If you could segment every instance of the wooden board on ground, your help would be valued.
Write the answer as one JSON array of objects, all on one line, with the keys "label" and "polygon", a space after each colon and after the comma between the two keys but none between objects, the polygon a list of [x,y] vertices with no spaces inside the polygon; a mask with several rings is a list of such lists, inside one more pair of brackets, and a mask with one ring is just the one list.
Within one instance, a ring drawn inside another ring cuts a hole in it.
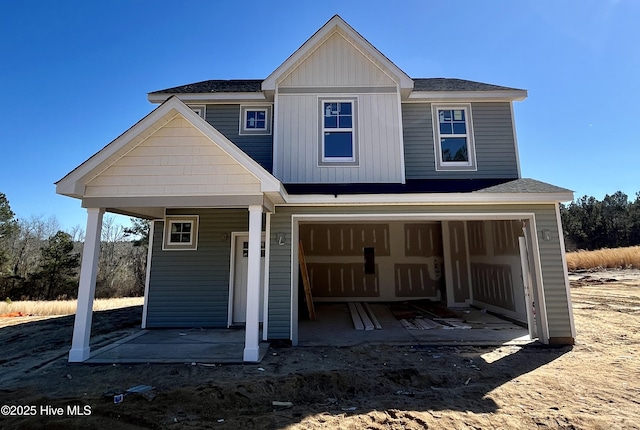
[{"label": "wooden board on ground", "polygon": [[378,320],[369,304],[365,302],[364,306],[370,317],[372,322],[374,325],[375,329],[382,329],[382,327]]},{"label": "wooden board on ground", "polygon": [[305,292],[305,296],[310,320],[315,322],[316,316],[311,291],[311,287],[308,272],[304,255],[303,246],[302,241],[300,241],[298,250],[299,264],[302,275],[303,283]]},{"label": "wooden board on ground", "polygon": [[362,303],[355,303],[355,306],[364,326],[365,330],[372,330],[374,329],[374,325],[361,304]]},{"label": "wooden board on ground", "polygon": [[364,325],[354,303],[350,302],[349,301],[348,305],[353,323],[356,330],[364,330]]}]

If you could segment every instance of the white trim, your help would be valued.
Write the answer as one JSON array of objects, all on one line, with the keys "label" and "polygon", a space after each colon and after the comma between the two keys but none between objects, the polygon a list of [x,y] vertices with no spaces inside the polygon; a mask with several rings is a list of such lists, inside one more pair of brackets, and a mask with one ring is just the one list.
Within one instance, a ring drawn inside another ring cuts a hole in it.
[{"label": "white trim", "polygon": [[82,362],[90,358],[90,340],[97,274],[100,252],[101,234],[103,222],[104,208],[88,208],[85,240],[82,257],[78,289],[77,306],[72,337],[72,343],[68,358],[68,362]]},{"label": "white trim", "polygon": [[[163,251],[192,251],[197,250],[198,246],[199,226],[199,215],[182,214],[178,215],[165,215],[164,222],[162,248]],[[191,224],[191,229],[189,238],[189,242],[171,242],[171,224]]]},{"label": "white trim", "polygon": [[510,103],[510,108],[512,127],[514,143],[516,159],[517,170],[518,178],[521,178],[521,166],[520,161],[518,141],[517,137],[514,110],[513,102]]},{"label": "white trim", "polygon": [[537,300],[536,313],[536,320],[540,322],[540,329],[538,332],[538,339],[545,344],[549,344],[549,331],[544,288],[544,284],[541,261],[535,214],[532,219],[527,219],[526,237],[529,243],[530,256],[533,260],[533,267],[535,271],[535,276],[534,283],[536,287],[533,290],[536,295]]},{"label": "white trim", "polygon": [[263,307],[263,327],[262,325],[263,340],[267,342],[268,336],[268,319],[269,305],[268,307],[269,299],[269,276],[270,272],[269,268],[270,260],[271,236],[271,212],[266,212],[265,219],[265,231],[264,236],[265,246],[264,269],[263,289],[264,293],[263,296],[264,300]]},{"label": "white trim", "polygon": [[145,276],[145,282],[144,299],[142,319],[141,328],[145,330],[147,323],[148,305],[150,286],[150,277],[152,261],[154,238],[155,227],[155,223],[163,220],[150,220],[149,235],[149,239],[147,257],[146,271]]},{"label": "white trim", "polygon": [[199,115],[201,118],[206,119],[206,104],[191,105],[191,104],[187,106],[192,109],[195,113]]},{"label": "white trim", "polygon": [[[432,115],[432,124],[435,159],[435,171],[477,171],[477,164],[475,148],[475,140],[473,126],[472,111],[472,107],[470,103],[451,104],[437,104],[435,103],[431,105]],[[439,124],[439,110],[463,110],[465,114],[465,134],[441,134]],[[442,137],[460,138],[464,137],[466,139],[467,153],[467,161],[463,162],[449,161],[445,162],[442,158],[442,149],[440,141]]]},{"label": "white trim", "polygon": [[[227,328],[233,326],[233,305],[235,289],[235,278],[236,260],[235,255],[237,250],[238,238],[241,237],[247,237],[248,240],[249,232],[247,231],[239,231],[235,232],[231,232],[230,257],[229,284],[228,311],[228,315]],[[267,244],[264,231],[262,234],[262,239],[265,239],[265,273],[267,272],[266,251]],[[268,301],[268,297],[265,289],[265,294],[263,298],[266,304]],[[263,319],[266,319],[266,314],[263,314]],[[270,215],[267,211],[266,215]]]},{"label": "white trim", "polygon": [[[261,192],[277,192],[284,196],[284,189],[280,181],[273,176],[248,155],[176,97],[172,97],[141,120],[120,136],[110,143],[56,183],[56,193],[78,198],[84,197],[86,183],[124,156],[155,131],[173,119],[176,115],[180,115],[205,136],[215,145],[234,160],[261,183]],[[134,143],[132,147],[127,150],[127,145]]]},{"label": "white trim", "polygon": [[425,204],[502,204],[535,203],[553,203],[573,200],[573,192],[543,193],[494,193],[478,191],[469,193],[436,193],[414,194],[372,194],[306,195],[285,195],[286,203],[277,206],[314,205],[377,205],[381,204],[390,205]]},{"label": "white trim", "polygon": [[243,361],[248,362],[259,362],[259,303],[261,284],[260,274],[261,258],[262,224],[262,219],[263,207],[260,205],[249,205],[249,237],[248,246],[247,293],[245,327],[245,341],[244,346]]},{"label": "white trim", "polygon": [[148,94],[148,101],[152,103],[163,103],[172,97],[177,97],[185,103],[194,102],[209,102],[232,101],[238,102],[241,101],[267,101],[266,95],[262,92],[218,92],[216,93],[184,93],[176,94],[170,93]]},{"label": "white trim", "polygon": [[528,95],[526,90],[517,90],[478,91],[412,91],[408,98],[411,101],[429,101],[434,102],[445,101],[467,101],[471,100],[476,101],[523,101]]},{"label": "white trim", "polygon": [[[538,298],[538,304],[536,308],[537,316],[540,320],[541,328],[539,338],[542,343],[548,343],[549,339],[548,323],[544,295],[544,287],[536,228],[535,214],[530,212],[507,213],[498,212],[494,213],[419,213],[413,214],[409,213],[357,214],[291,214],[291,280],[290,327],[291,339],[294,346],[298,344],[298,278],[297,274],[298,258],[299,222],[354,221],[368,221],[383,220],[406,221],[447,221],[454,220],[459,221],[482,220],[526,220],[529,227],[528,232],[531,237],[530,239],[534,269],[536,271],[534,285],[534,291]],[[446,235],[443,230],[443,242]]]},{"label": "white trim", "polygon": [[413,80],[404,72],[379,51],[374,46],[358,33],[338,15],[335,15],[314,34],[262,82],[262,91],[274,90],[278,87],[278,83],[293,69],[307,58],[332,35],[337,32],[364,55],[385,74],[400,85],[401,89],[413,89]]},{"label": "white trim", "polygon": [[233,304],[235,289],[235,269],[236,263],[235,259],[237,236],[248,236],[248,232],[231,232],[230,253],[229,285],[228,308],[228,315],[227,328],[231,327],[233,323]]},{"label": "white trim", "polygon": [[273,112],[273,128],[272,139],[273,143],[272,160],[272,173],[274,177],[279,178],[283,176],[280,173],[279,159],[278,154],[279,149],[278,136],[279,127],[278,126],[278,122],[279,96],[278,87],[274,93]]},{"label": "white trim", "polygon": [[405,158],[405,154],[404,133],[403,128],[402,99],[399,87],[397,89],[397,101],[398,115],[399,121],[398,128],[400,147],[400,169],[401,183],[404,184],[406,183],[406,173]]},{"label": "white trim", "polygon": [[[325,167],[329,166],[336,167],[342,166],[347,167],[353,167],[358,166],[359,162],[358,123],[359,125],[358,110],[358,97],[354,96],[344,97],[346,96],[332,97],[318,96],[318,116],[319,136],[318,140],[319,148],[318,167]],[[325,154],[325,132],[351,133],[352,153],[352,157],[327,157]],[[351,106],[351,127],[342,128],[338,127],[334,128],[326,128],[324,124],[325,110],[325,103],[349,103]]]},{"label": "white trim", "polygon": [[573,315],[572,298],[571,300],[570,283],[568,277],[568,269],[566,257],[566,252],[560,211],[558,202],[555,206],[556,213],[558,236],[562,258],[563,269],[563,273],[567,302],[572,337],[575,339],[576,335],[575,325]]}]

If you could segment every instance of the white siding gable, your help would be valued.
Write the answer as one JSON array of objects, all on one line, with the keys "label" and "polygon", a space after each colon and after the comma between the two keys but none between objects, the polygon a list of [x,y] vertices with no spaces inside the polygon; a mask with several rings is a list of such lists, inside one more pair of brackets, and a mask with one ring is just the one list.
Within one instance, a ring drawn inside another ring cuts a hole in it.
[{"label": "white siding gable", "polygon": [[345,86],[396,86],[396,83],[382,67],[376,64],[359,49],[344,35],[336,31],[316,49],[301,63],[291,70],[287,76],[283,77],[279,85],[280,88],[291,87],[322,87]]},{"label": "white siding gable", "polygon": [[259,194],[261,188],[259,180],[208,137],[203,134],[182,116],[179,115],[160,128],[100,173],[86,184],[85,197],[163,196],[190,195],[228,195]]}]

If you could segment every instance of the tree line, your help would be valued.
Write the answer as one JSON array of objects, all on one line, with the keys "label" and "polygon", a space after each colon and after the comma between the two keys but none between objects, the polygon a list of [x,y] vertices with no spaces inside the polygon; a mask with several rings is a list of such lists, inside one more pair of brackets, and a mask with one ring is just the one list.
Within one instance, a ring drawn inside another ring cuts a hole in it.
[{"label": "tree line", "polygon": [[[84,230],[80,227],[76,227],[67,232],[63,231],[55,218],[33,217],[29,219],[16,219],[6,195],[0,192],[0,299],[12,299],[49,300],[67,298],[76,298],[81,254],[84,240]],[[567,250],[583,249],[589,250],[640,245],[640,192],[632,202],[626,194],[619,191],[600,200],[593,197],[584,196],[566,205],[561,205],[560,210]],[[149,227],[147,221],[131,218],[131,227],[126,228],[116,223],[113,217],[106,215],[103,222],[101,247],[96,286],[96,298],[136,296],[144,294]]]},{"label": "tree line", "polygon": [[[80,262],[84,239],[84,230],[80,227],[75,227],[68,231],[63,231],[55,218],[32,217],[28,219],[17,219],[5,194],[0,192],[0,300],[48,300],[77,298]],[[114,217],[105,214],[102,231],[101,248],[96,285],[96,298],[138,296],[144,293],[148,239],[148,225],[146,221],[132,218],[132,226],[127,228],[117,224]]]},{"label": "tree line", "polygon": [[567,205],[561,205],[561,212],[562,224],[565,235],[565,243],[568,250],[582,249],[589,250],[624,247],[640,245],[640,193],[636,193],[635,200],[631,201],[625,193],[619,191],[611,195],[607,195],[600,201],[593,197],[584,196]]}]

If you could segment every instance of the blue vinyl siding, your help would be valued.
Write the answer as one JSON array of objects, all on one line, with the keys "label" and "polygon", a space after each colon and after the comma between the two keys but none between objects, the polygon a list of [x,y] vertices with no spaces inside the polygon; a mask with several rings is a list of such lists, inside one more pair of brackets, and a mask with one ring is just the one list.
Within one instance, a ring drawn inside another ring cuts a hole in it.
[{"label": "blue vinyl siding", "polygon": [[226,137],[235,144],[268,171],[272,173],[273,159],[273,135],[239,135],[240,119],[240,105],[228,105],[206,105],[206,120]]},{"label": "blue vinyl siding", "polygon": [[435,171],[434,140],[431,107],[430,103],[406,103],[402,105],[404,146],[405,156],[405,173],[407,179],[450,179],[495,178],[518,178],[517,156],[509,102],[490,103],[471,103],[477,167],[477,171]]},{"label": "blue vinyl siding", "polygon": [[229,283],[231,231],[248,231],[248,210],[214,209],[206,209],[192,210],[169,210],[168,215],[180,214],[199,215],[198,249],[193,251],[188,250],[176,251],[162,251],[164,221],[155,221],[147,314],[147,327],[226,327],[228,319]]}]

